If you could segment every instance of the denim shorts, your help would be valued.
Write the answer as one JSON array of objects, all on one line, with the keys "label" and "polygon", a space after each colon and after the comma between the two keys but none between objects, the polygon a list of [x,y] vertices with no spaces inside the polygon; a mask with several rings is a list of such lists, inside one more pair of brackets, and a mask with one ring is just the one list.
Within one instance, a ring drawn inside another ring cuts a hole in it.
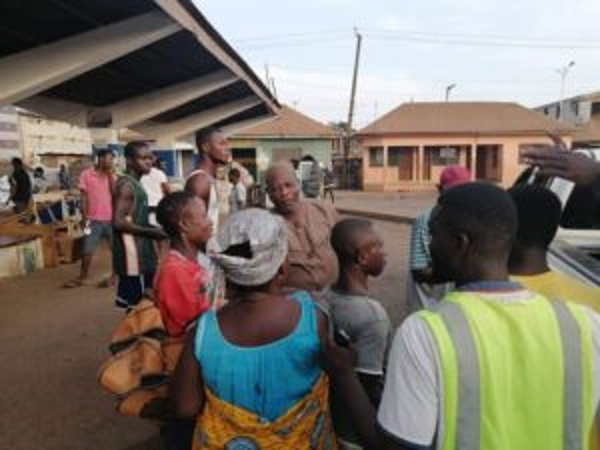
[{"label": "denim shorts", "polygon": [[85,236],[83,247],[83,254],[88,255],[93,254],[99,243],[102,238],[104,238],[108,241],[109,245],[112,243],[112,223],[103,221],[91,221],[90,225],[91,233]]}]

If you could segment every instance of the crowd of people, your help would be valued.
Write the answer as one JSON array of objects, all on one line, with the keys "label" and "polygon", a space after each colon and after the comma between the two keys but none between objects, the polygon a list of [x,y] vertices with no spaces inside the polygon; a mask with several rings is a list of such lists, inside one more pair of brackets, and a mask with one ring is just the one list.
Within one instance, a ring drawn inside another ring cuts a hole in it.
[{"label": "crowd of people", "polygon": [[[81,175],[82,202],[90,228],[78,283],[86,280],[93,251],[101,237],[111,238],[117,305],[129,311],[151,289],[169,336],[186,341],[169,389],[171,414],[161,430],[166,449],[355,449],[598,449],[597,432],[592,430],[600,399],[600,291],[550,269],[547,254],[559,224],[562,206],[554,193],[539,185],[523,183],[506,191],[492,184],[475,182],[467,169],[450,165],[441,173],[437,204],[415,222],[411,241],[409,297],[412,312],[394,333],[385,308],[369,292],[370,279],[380,276],[386,264],[386,250],[398,243],[384,242],[368,219],[340,218],[330,203],[316,201],[305,194],[292,163],[274,163],[265,173],[266,191],[273,206],[271,210],[246,207],[239,171],[231,170],[230,216],[220,218],[216,187],[217,170],[231,161],[227,139],[217,128],[198,132],[199,162],[181,191],[169,192],[157,176],[160,200],[152,204],[141,179],[151,171],[154,158],[148,144],[134,141],[125,146],[126,173],[115,179],[111,174],[112,155],[100,154],[96,166]],[[561,176],[582,184],[599,184],[600,169],[590,161],[563,151],[548,150],[525,155],[542,175]],[[91,204],[105,194],[112,197],[111,210],[95,210]]]}]

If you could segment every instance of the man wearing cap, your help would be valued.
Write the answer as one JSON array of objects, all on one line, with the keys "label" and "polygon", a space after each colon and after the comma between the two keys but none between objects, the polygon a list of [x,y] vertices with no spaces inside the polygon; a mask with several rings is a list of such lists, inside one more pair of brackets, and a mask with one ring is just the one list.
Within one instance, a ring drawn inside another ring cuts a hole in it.
[{"label": "man wearing cap", "polygon": [[[409,306],[412,311],[425,308],[432,309],[451,287],[447,284],[432,284],[432,261],[429,249],[429,239],[430,233],[428,224],[431,213],[431,209],[417,218],[412,226],[409,265],[409,273],[407,285],[408,290],[407,297]],[[452,165],[446,167],[441,173],[437,187],[439,194],[451,188],[472,181],[470,170],[458,165]]]}]

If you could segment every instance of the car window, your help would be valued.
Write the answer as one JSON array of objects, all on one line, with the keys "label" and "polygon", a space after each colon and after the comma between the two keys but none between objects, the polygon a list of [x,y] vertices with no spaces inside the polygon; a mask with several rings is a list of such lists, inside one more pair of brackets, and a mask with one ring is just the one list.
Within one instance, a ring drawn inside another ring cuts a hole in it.
[{"label": "car window", "polygon": [[598,188],[575,186],[565,206],[561,220],[561,227],[571,229],[600,229],[600,191]]}]

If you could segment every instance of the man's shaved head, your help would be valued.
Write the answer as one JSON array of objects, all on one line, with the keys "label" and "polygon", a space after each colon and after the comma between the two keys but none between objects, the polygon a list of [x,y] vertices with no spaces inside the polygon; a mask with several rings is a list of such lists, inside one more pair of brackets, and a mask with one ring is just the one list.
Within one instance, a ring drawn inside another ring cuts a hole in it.
[{"label": "man's shaved head", "polygon": [[279,177],[283,175],[292,179],[297,183],[298,182],[295,171],[291,163],[285,162],[278,162],[273,164],[267,169],[265,177],[267,185],[268,186],[275,176]]},{"label": "man's shaved head", "polygon": [[267,192],[274,205],[277,212],[283,215],[291,213],[300,204],[300,185],[292,165],[286,162],[276,163],[269,167],[266,173],[266,178]]}]

